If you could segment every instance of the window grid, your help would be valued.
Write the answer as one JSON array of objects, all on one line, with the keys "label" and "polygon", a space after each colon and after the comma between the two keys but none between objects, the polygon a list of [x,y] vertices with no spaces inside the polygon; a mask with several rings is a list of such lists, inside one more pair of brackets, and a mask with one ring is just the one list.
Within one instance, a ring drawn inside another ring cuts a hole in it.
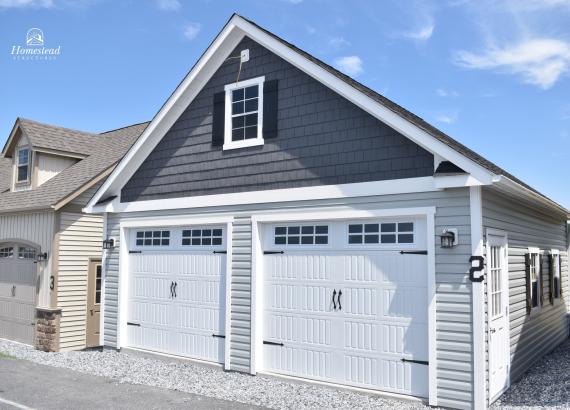
[{"label": "window grid", "polygon": [[531,281],[531,304],[532,308],[537,308],[539,305],[539,300],[538,277],[539,273],[538,264],[539,255],[536,253],[530,253],[530,264],[529,268]]},{"label": "window grid", "polygon": [[490,254],[491,258],[490,263],[491,289],[490,295],[491,305],[491,316],[493,319],[501,316],[503,311],[502,300],[502,275],[503,275],[501,263],[501,247],[495,246],[490,247]]},{"label": "window grid", "polygon": [[136,246],[170,246],[170,230],[150,230],[148,231],[136,231]]},{"label": "window grid", "polygon": [[250,139],[254,139],[258,137],[259,98],[259,84],[236,89],[231,91],[231,108],[232,112],[231,125],[232,129],[231,140],[235,142]]},{"label": "window grid", "polygon": [[18,250],[18,258],[20,259],[24,259],[35,260],[36,258],[36,250],[32,248],[26,247],[19,247]]},{"label": "window grid", "polygon": [[96,268],[96,279],[95,298],[95,302],[96,304],[100,304],[101,300],[101,285],[102,269],[101,265],[97,265]]},{"label": "window grid", "polygon": [[0,258],[9,258],[13,257],[13,247],[3,247],[5,248],[0,248]]},{"label": "window grid", "polygon": [[207,228],[205,229],[187,229],[182,231],[182,246],[221,246],[223,243],[223,230],[220,228]]},{"label": "window grid", "polygon": [[328,225],[295,225],[293,226],[278,226],[274,228],[274,245],[328,245],[328,236],[329,230]]},{"label": "window grid", "polygon": [[367,245],[376,244],[410,244],[414,243],[414,222],[387,222],[385,223],[379,223],[349,224],[348,229],[348,243],[354,245],[359,245],[363,244]]},{"label": "window grid", "polygon": [[17,175],[17,182],[24,182],[28,180],[29,172],[29,159],[30,151],[27,149],[20,149],[18,152]]},{"label": "window grid", "polygon": [[552,257],[552,261],[553,277],[554,289],[552,290],[554,299],[559,299],[561,295],[560,294],[560,255],[558,254],[553,254]]}]

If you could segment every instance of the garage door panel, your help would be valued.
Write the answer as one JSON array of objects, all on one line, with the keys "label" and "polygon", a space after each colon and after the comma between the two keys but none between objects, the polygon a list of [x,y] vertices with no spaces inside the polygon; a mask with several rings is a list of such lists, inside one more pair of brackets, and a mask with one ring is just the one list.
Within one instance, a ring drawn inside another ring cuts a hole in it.
[{"label": "garage door panel", "polygon": [[266,334],[270,341],[274,341],[292,343],[301,343],[311,345],[331,346],[331,330],[332,324],[330,319],[322,318],[308,318],[295,315],[287,315],[271,314],[268,316],[270,325]]},{"label": "garage door panel", "polygon": [[416,322],[423,323],[427,323],[427,296],[425,288],[415,288],[402,286],[393,288],[383,288],[382,293],[379,315],[383,318],[390,319],[412,319]]},{"label": "garage door panel", "polygon": [[272,284],[270,282],[265,290],[266,294],[266,306],[272,310],[290,310],[309,313],[309,312],[317,314],[322,313],[326,313],[332,311],[332,300],[331,296],[333,288],[329,287],[306,285],[296,285],[288,283],[284,284]]},{"label": "garage door panel", "polygon": [[145,300],[151,299],[154,301],[161,300],[165,301],[171,298],[170,289],[172,282],[172,280],[167,277],[158,277],[142,276],[140,272],[134,271],[131,276],[131,298]]},{"label": "garage door panel", "polygon": [[179,284],[176,288],[176,299],[183,303],[191,303],[206,306],[215,306],[219,305],[221,299],[226,297],[223,293],[223,288],[219,280],[213,280],[204,278],[202,279],[191,280],[181,279],[175,281]]},{"label": "garage door panel", "polygon": [[331,269],[332,257],[327,255],[313,255],[291,254],[289,255],[267,255],[266,260],[265,271],[268,279],[287,279],[296,280],[300,279],[316,281],[327,281],[331,279],[332,267]]},{"label": "garage door panel", "polygon": [[277,372],[283,374],[315,379],[320,380],[329,380],[334,377],[332,362],[334,358],[334,353],[329,349],[325,350],[313,348],[290,346],[285,347],[266,345],[265,347],[266,367],[268,371]]},{"label": "garage door panel", "polygon": [[163,326],[167,326],[172,316],[172,307],[170,304],[148,301],[142,301],[132,300],[129,307],[129,321],[139,324],[144,322],[146,325]]},{"label": "garage door panel", "polygon": [[209,336],[220,331],[222,323],[219,308],[210,308],[202,306],[184,305],[178,305],[176,308],[177,314],[175,315],[176,319],[174,325],[178,330],[183,331],[190,330],[207,332]]},{"label": "garage door panel", "polygon": [[189,356],[198,359],[217,362],[224,354],[224,346],[223,339],[212,336],[212,333],[195,333],[177,332],[175,335],[178,354]]}]

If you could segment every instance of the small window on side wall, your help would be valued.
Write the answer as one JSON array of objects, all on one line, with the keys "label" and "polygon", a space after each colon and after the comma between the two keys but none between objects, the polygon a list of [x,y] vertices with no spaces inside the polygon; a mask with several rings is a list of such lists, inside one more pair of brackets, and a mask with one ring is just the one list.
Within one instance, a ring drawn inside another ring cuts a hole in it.
[{"label": "small window on side wall", "polygon": [[17,153],[17,169],[16,182],[20,183],[29,181],[30,161],[30,150],[26,148],[22,149],[19,149]]},{"label": "small window on side wall", "polygon": [[530,314],[539,310],[542,303],[542,283],[541,260],[541,256],[538,249],[529,249],[529,252],[525,256],[526,278],[526,296],[527,314]]},{"label": "small window on side wall", "polygon": [[562,285],[561,287],[561,260],[559,252],[556,250],[551,250],[549,257],[549,293],[551,305],[552,304],[561,298]]}]

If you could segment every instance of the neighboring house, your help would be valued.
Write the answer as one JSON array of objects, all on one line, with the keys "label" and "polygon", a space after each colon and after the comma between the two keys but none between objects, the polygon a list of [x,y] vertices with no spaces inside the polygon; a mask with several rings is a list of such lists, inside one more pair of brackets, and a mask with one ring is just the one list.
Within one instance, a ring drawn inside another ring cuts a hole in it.
[{"label": "neighboring house", "polygon": [[84,214],[82,210],[95,191],[147,125],[140,124],[101,134],[81,132],[18,118],[0,157],[0,337],[35,346],[40,349],[52,351],[80,349],[99,345],[99,323],[101,256],[103,222],[101,216]]},{"label": "neighboring house", "polygon": [[[105,214],[105,238],[114,240],[114,248],[104,253],[104,323],[102,341],[106,347],[142,349],[223,364],[225,369],[251,373],[269,373],[429,399],[430,404],[456,408],[481,408],[499,396],[515,379],[568,336],[565,301],[569,296],[566,225],[570,212],[396,104],[244,18],[234,15],[87,205],[86,212]],[[485,266],[478,270],[479,261],[471,257],[484,257]]]}]

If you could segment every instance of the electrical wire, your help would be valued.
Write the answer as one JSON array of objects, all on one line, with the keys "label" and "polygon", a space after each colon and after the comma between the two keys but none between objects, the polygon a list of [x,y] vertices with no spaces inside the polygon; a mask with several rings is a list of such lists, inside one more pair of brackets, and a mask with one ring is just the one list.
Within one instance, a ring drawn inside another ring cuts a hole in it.
[{"label": "electrical wire", "polygon": [[237,55],[239,56],[231,56],[227,58],[224,62],[224,63],[230,60],[235,59],[240,59],[240,63],[238,72],[236,80],[236,85],[239,81],[239,80],[241,73],[243,62],[242,60],[241,62],[241,55]]}]

